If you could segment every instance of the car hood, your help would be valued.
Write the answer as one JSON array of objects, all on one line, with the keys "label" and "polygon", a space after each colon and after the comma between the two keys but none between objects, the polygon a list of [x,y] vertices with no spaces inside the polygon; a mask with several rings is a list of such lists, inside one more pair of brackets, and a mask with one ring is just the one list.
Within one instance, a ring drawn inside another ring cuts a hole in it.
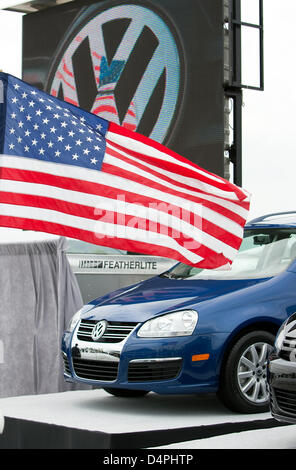
[{"label": "car hood", "polygon": [[83,318],[96,319],[105,319],[109,321],[119,321],[142,322],[154,316],[174,310],[179,310],[185,308],[197,308],[200,303],[223,296],[228,293],[243,289],[267,280],[265,279],[229,280],[225,281],[221,280],[183,280],[169,279],[161,277],[156,277],[140,283],[109,294],[93,301],[85,307],[85,311],[82,315]]}]

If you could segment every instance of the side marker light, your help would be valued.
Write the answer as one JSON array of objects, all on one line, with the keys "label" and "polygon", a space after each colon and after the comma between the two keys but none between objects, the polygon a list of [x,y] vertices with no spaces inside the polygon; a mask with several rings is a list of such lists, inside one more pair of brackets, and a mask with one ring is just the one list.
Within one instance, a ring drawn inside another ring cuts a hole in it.
[{"label": "side marker light", "polygon": [[202,354],[194,355],[192,357],[192,362],[202,361],[204,360],[208,360],[210,355],[207,352],[206,354]]}]

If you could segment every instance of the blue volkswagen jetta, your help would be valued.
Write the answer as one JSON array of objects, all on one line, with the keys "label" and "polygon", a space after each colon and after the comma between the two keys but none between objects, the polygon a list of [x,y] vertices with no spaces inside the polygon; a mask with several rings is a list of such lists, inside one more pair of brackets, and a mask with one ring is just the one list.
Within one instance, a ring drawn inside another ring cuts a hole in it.
[{"label": "blue volkswagen jetta", "polygon": [[64,360],[64,374],[67,381],[76,381],[97,386],[116,396],[131,397],[143,396],[150,391],[162,394],[190,394],[216,392],[225,405],[236,412],[253,413],[269,410],[269,398],[266,377],[266,365],[279,327],[288,316],[296,310],[296,212],[265,215],[246,224],[242,245],[231,267],[212,270],[198,269],[179,263],[165,273],[134,285],[111,293],[89,303],[74,315],[62,339],[62,352]]}]

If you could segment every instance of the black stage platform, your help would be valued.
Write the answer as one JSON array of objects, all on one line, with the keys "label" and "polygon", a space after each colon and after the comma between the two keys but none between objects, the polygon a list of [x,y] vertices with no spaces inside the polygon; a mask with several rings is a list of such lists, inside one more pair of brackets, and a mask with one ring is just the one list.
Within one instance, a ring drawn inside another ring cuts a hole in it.
[{"label": "black stage platform", "polygon": [[246,415],[232,413],[221,404],[214,395],[182,396],[162,396],[151,393],[142,398],[116,398],[101,390],[88,390],[53,394],[4,398],[0,399],[0,409],[5,419],[4,431],[0,438],[0,449],[137,449],[154,448],[180,442],[190,441],[246,431],[271,428],[285,425],[274,420],[269,413]]}]

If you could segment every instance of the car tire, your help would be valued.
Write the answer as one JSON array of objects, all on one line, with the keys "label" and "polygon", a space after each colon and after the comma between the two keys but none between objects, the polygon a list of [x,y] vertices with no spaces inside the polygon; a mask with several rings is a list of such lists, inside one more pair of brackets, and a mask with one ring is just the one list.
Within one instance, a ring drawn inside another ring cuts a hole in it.
[{"label": "car tire", "polygon": [[269,411],[269,396],[267,384],[267,360],[273,348],[275,337],[271,332],[263,331],[251,331],[243,336],[233,345],[226,358],[222,367],[218,397],[230,410],[241,413],[257,413]]},{"label": "car tire", "polygon": [[150,392],[143,390],[122,389],[120,388],[104,388],[105,391],[110,394],[117,397],[134,398],[140,397],[144,396]]}]

